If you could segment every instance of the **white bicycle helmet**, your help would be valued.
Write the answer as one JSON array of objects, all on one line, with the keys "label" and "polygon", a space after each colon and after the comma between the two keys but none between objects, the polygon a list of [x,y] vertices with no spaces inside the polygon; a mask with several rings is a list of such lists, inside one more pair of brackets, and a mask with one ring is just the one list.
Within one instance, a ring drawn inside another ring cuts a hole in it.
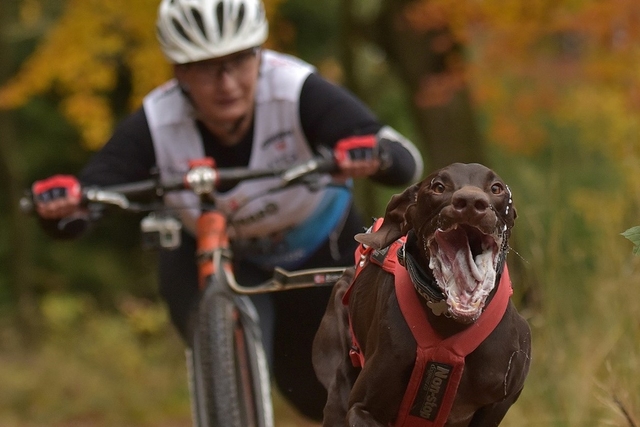
[{"label": "white bicycle helmet", "polygon": [[157,36],[164,54],[173,63],[180,64],[220,57],[264,44],[268,34],[268,26],[262,0],[162,0],[158,10],[157,27]]}]

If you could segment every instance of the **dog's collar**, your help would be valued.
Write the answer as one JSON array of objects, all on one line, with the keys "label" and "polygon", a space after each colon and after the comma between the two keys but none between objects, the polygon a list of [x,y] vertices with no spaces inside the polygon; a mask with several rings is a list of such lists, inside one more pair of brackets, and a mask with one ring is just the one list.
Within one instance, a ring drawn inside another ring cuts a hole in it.
[{"label": "dog's collar", "polygon": [[448,314],[448,307],[445,296],[438,286],[434,277],[423,269],[416,261],[415,257],[411,253],[413,248],[417,247],[416,242],[417,238],[412,229],[407,235],[406,241],[400,247],[397,252],[397,258],[400,264],[407,269],[410,278],[416,290],[422,297],[426,299],[428,305],[435,315]]},{"label": "dog's collar", "polygon": [[[415,258],[412,254],[412,250],[416,248],[417,237],[412,229],[407,234],[405,242],[398,248],[397,255],[398,262],[407,269],[410,278],[417,293],[427,300],[427,305],[435,315],[439,316],[443,314],[447,316],[449,311],[445,295],[439,287],[433,275],[426,271],[417,263]],[[502,250],[500,254],[496,270],[497,273],[495,283],[499,284],[506,259],[506,250]]]}]

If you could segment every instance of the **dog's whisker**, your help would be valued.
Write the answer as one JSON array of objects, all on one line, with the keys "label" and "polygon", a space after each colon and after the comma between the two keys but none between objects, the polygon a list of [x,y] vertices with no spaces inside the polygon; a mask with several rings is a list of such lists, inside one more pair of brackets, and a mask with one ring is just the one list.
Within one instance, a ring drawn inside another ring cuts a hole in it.
[{"label": "dog's whisker", "polygon": [[513,253],[524,262],[528,265],[531,263],[525,258],[517,251],[510,245],[508,245],[508,250]]}]

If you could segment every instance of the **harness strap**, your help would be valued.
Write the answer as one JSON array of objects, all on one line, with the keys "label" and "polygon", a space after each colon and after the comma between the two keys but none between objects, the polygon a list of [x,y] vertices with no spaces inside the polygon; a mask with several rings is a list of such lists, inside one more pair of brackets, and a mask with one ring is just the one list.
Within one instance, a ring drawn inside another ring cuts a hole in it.
[{"label": "harness strap", "polygon": [[417,343],[416,360],[394,427],[443,427],[449,415],[464,368],[464,358],[480,345],[495,328],[504,316],[512,291],[508,270],[506,265],[493,298],[476,322],[463,331],[447,338],[443,339],[433,330],[406,270],[402,268],[396,268],[396,292],[402,313]]},{"label": "harness strap", "polygon": [[[356,278],[367,263],[372,262],[389,272],[394,273],[396,267],[399,263],[396,255],[398,251],[404,244],[407,238],[403,236],[387,247],[379,250],[361,244],[356,248],[355,255],[355,272],[354,279],[345,293],[342,300],[344,305],[348,306],[350,295]],[[353,330],[351,318],[349,315],[349,326],[352,343],[349,353],[349,356],[354,367],[360,368],[364,367],[365,359]],[[384,218],[378,218],[367,232],[378,230],[382,224]]]},{"label": "harness strap", "polygon": [[[391,244],[388,248],[378,250],[360,245],[355,253],[356,277],[368,262],[372,262],[395,275],[395,289],[400,308],[417,344],[415,364],[395,422],[393,427],[443,427],[450,413],[464,369],[465,357],[476,349],[498,325],[505,313],[511,296],[513,292],[507,266],[505,262],[495,294],[476,322],[463,331],[444,339],[432,328],[413,282],[410,273],[398,260],[397,254],[406,242],[406,236]],[[349,353],[353,367],[364,367],[365,359],[354,333],[350,316],[349,325],[352,341],[352,346]],[[343,298],[343,304],[347,305],[353,285],[353,281]],[[371,228],[376,231],[380,226],[383,219],[378,219]]]},{"label": "harness strap", "polygon": [[[401,311],[417,344],[415,364],[393,427],[443,427],[449,416],[464,370],[464,358],[473,352],[491,333],[502,319],[513,291],[506,263],[500,263],[503,269],[495,294],[476,322],[463,331],[444,339],[434,330],[429,322],[413,281],[413,277],[397,256],[406,243],[406,235],[392,243],[389,247],[378,250],[360,245],[355,251],[356,277],[368,262],[376,264],[395,276],[395,289]],[[349,327],[352,345],[349,354],[353,366],[362,368],[366,362],[353,330],[353,325],[349,316]],[[348,305],[355,278],[342,300],[343,304]],[[383,221],[379,218],[370,229],[378,230]]]}]

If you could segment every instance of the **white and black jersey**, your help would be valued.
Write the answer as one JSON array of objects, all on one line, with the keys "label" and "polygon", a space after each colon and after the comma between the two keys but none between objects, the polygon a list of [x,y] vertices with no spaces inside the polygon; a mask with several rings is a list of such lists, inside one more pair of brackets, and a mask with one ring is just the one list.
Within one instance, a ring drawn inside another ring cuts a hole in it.
[{"label": "white and black jersey", "polygon": [[[332,148],[339,139],[355,135],[377,134],[383,127],[371,112],[349,92],[321,78],[310,65],[290,56],[263,49],[252,127],[243,140],[231,147],[218,143],[215,137],[197,120],[191,104],[174,79],[150,93],[145,99],[142,108],[121,123],[111,139],[83,170],[80,179],[84,183],[105,185],[145,179],[154,166],[164,176],[186,173],[189,161],[207,156],[214,158],[218,167],[248,166],[257,169],[287,167],[310,158],[320,145]],[[267,268],[274,265],[295,269],[324,242],[345,216],[351,205],[351,192],[328,186],[320,191],[312,191],[303,186],[296,186],[280,192],[269,192],[278,182],[276,178],[245,182],[219,192],[216,198],[218,205],[228,216],[233,227],[235,244],[257,264]],[[382,149],[392,158],[391,167],[371,178],[378,182],[391,185],[407,184],[417,179],[422,171],[422,163],[415,147],[394,132],[387,132],[381,141]],[[197,197],[188,191],[166,196],[166,203],[177,209],[187,230],[193,232],[199,210]]]}]

